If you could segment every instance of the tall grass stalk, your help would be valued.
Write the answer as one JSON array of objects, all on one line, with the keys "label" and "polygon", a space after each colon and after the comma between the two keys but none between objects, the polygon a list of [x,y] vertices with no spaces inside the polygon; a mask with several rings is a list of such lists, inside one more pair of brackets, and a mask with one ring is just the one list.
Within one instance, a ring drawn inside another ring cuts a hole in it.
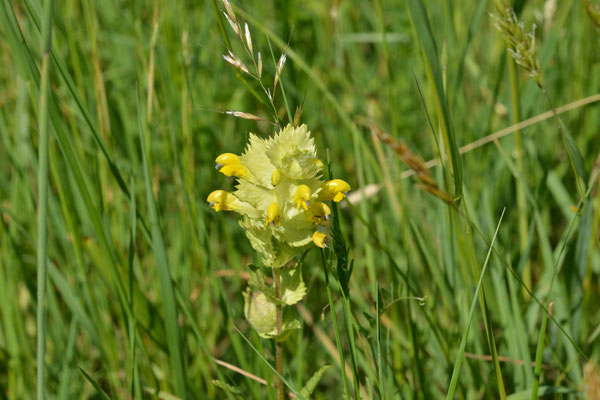
[{"label": "tall grass stalk", "polygon": [[47,269],[48,219],[48,188],[49,146],[48,142],[49,120],[48,116],[50,81],[50,66],[49,57],[51,49],[52,21],[53,0],[45,0],[44,5],[44,12],[42,30],[41,52],[42,56],[40,78],[40,89],[38,125],[39,130],[37,179],[38,187],[37,253],[37,387],[37,400],[44,400],[46,395],[45,384],[46,322],[47,317],[46,304]]},{"label": "tall grass stalk", "polygon": [[137,101],[139,133],[142,154],[144,179],[145,184],[146,198],[150,215],[152,239],[157,271],[160,285],[161,296],[163,304],[164,320],[171,367],[175,376],[175,384],[176,394],[182,399],[186,399],[185,370],[182,357],[178,323],[177,320],[177,310],[174,291],[163,237],[159,222],[150,176],[150,166],[148,165],[147,148],[140,112],[139,101],[139,96],[136,96]]},{"label": "tall grass stalk", "polygon": [[351,393],[349,384],[345,370],[345,359],[342,345],[340,332],[335,309],[335,304],[333,300],[332,292],[329,279],[328,265],[326,260],[325,251],[326,250],[320,249],[323,271],[325,276],[325,280],[328,299],[329,308],[334,328],[337,350],[338,350],[340,370],[342,375],[342,379],[344,384],[346,398],[350,400],[351,398],[350,393]]},{"label": "tall grass stalk", "polygon": [[[277,400],[283,400],[285,395],[284,390],[284,384],[281,376],[283,376],[283,346],[279,339],[275,339],[276,351],[276,367],[278,375],[277,380]],[[281,285],[280,270],[276,268],[273,270],[275,286],[275,292],[277,299],[281,299]],[[283,322],[282,315],[282,308],[281,304],[276,304],[276,321],[277,335],[281,335]]]},{"label": "tall grass stalk", "polygon": [[[527,205],[524,186],[524,182],[517,182],[516,187],[517,195],[518,227],[520,248],[521,254],[527,249],[528,236]],[[507,63],[509,79],[509,84],[511,107],[511,116],[513,125],[520,123],[520,108],[519,93],[516,70],[516,64],[511,57],[507,57]],[[520,130],[516,130],[514,134],[515,159],[517,168],[522,174],[524,172],[523,159],[522,135]],[[522,272],[524,282],[527,286],[531,286],[532,281],[531,272],[531,264],[527,259]]]},{"label": "tall grass stalk", "polygon": [[485,259],[471,304],[467,320],[467,325],[463,333],[450,381],[446,398],[448,400],[454,399],[459,377],[461,365],[464,357],[464,353],[470,329],[476,306],[477,300],[480,296],[480,291],[482,287],[484,277],[498,232],[502,222],[505,211],[505,208],[501,215]]},{"label": "tall grass stalk", "polygon": [[553,303],[550,303],[548,307],[548,314],[544,313],[540,330],[535,360],[535,375],[534,386],[533,386],[531,399],[534,400],[538,398],[538,392],[541,379],[541,368],[543,359],[543,355],[544,347],[546,336],[546,328],[548,319],[548,315],[552,314],[553,307]]}]

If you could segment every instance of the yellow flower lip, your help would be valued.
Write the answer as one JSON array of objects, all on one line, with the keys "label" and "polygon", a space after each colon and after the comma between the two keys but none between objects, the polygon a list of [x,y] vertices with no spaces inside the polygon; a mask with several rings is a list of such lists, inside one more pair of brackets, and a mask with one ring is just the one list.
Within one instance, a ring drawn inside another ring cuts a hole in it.
[{"label": "yellow flower lip", "polygon": [[276,223],[281,224],[280,213],[278,203],[274,202],[269,205],[269,206],[267,210],[266,222],[265,226],[268,226],[269,224],[273,225]]},{"label": "yellow flower lip", "polygon": [[216,168],[225,175],[228,176],[244,177],[248,174],[248,170],[241,162],[238,156],[232,153],[223,153],[216,158]]},{"label": "yellow flower lip", "polygon": [[328,238],[326,234],[322,232],[318,231],[315,231],[312,237],[313,243],[317,246],[321,248],[328,248]]},{"label": "yellow flower lip", "polygon": [[235,196],[228,192],[223,190],[215,190],[208,195],[207,200],[209,202],[209,206],[216,211],[227,210],[234,210],[233,203],[235,199]]},{"label": "yellow flower lip", "polygon": [[325,203],[321,202],[316,202],[310,206],[307,215],[308,220],[313,222],[318,225],[323,223],[324,221],[329,219],[329,215],[331,214],[331,210]]},{"label": "yellow flower lip", "polygon": [[322,191],[320,197],[325,200],[332,200],[335,202],[339,202],[346,196],[345,194],[351,189],[350,185],[346,182],[340,179],[334,179],[324,183],[322,186]]},{"label": "yellow flower lip", "polygon": [[300,209],[301,205],[305,210],[308,210],[309,202],[312,193],[310,189],[307,185],[302,184],[297,187],[293,196],[292,197],[296,204],[297,209]]}]

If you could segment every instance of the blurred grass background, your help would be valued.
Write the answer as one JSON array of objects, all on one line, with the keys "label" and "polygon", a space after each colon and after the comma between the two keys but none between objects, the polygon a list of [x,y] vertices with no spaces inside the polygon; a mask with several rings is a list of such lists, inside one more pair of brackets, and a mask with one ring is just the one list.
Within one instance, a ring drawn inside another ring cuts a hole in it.
[{"label": "blurred grass background", "polygon": [[[65,0],[54,4],[49,102],[50,107],[46,390],[48,398],[120,398],[235,398],[210,382],[216,378],[240,390],[242,398],[274,398],[274,391],[223,364],[228,363],[273,383],[273,373],[244,340],[242,333],[274,365],[274,344],[258,337],[243,318],[244,273],[254,254],[234,216],[210,210],[204,199],[215,188],[231,189],[233,182],[214,171],[214,157],[224,152],[241,153],[249,131],[267,137],[275,127],[214,112],[228,110],[249,112],[268,118],[268,109],[251,93],[221,56],[227,49],[216,15],[225,9],[220,2],[82,1]],[[438,155],[426,112],[438,130],[432,90],[418,37],[405,1],[274,1],[241,3],[256,48],[262,51],[266,74],[273,77],[276,61],[289,41],[288,60],[281,78],[291,110],[302,107],[302,120],[313,133],[324,160],[328,148],[334,176],[347,180],[355,190],[387,181],[385,189],[342,211],[342,225],[354,264],[350,290],[359,378],[365,398],[441,398],[447,391],[479,276],[472,276],[468,241],[448,206],[400,176],[405,168],[393,151],[370,134],[372,122],[428,161]],[[583,156],[591,212],[575,211],[581,200],[556,119],[546,119],[523,130],[520,146],[513,135],[463,154],[464,207],[481,234],[475,234],[475,256],[481,267],[503,208],[507,208],[482,286],[506,392],[514,398],[529,398],[536,379],[533,368],[544,312],[507,268],[513,268],[544,306],[554,301],[554,321],[549,321],[542,355],[540,392],[556,398],[581,397],[598,376],[600,271],[597,171],[600,164],[600,107],[593,103],[560,114]],[[1,1],[0,13],[0,399],[26,399],[34,397],[36,368],[36,224],[41,0]],[[490,18],[492,2],[435,0],[424,2],[437,48],[456,141],[459,147],[550,109],[542,93],[520,68],[512,90],[506,45]],[[522,0],[513,6],[527,26],[536,23],[536,44],[548,94],[556,107],[600,93],[600,35],[585,11],[585,1]],[[312,250],[303,262],[308,295],[300,309],[304,326],[286,342],[284,376],[298,389],[323,365],[330,364],[312,398],[341,399],[344,393],[319,254]],[[501,396],[490,355],[482,310],[476,307],[456,392],[458,398],[497,398]],[[279,91],[276,100],[282,122],[288,119]],[[236,53],[236,39],[221,15],[226,32]],[[443,187],[443,175],[438,167],[431,171]],[[519,181],[527,201],[518,204]]]}]

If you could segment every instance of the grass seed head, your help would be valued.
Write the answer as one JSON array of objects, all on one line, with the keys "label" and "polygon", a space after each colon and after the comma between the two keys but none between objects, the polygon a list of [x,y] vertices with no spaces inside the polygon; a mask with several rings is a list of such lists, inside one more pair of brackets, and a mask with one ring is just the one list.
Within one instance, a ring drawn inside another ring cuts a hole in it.
[{"label": "grass seed head", "polygon": [[496,2],[496,14],[491,14],[495,26],[501,33],[509,46],[508,51],[518,65],[523,67],[535,81],[539,88],[543,86],[540,63],[537,59],[535,45],[535,31],[536,25],[533,23],[531,32],[526,33],[523,22],[519,21],[513,9],[505,6],[500,2]]}]

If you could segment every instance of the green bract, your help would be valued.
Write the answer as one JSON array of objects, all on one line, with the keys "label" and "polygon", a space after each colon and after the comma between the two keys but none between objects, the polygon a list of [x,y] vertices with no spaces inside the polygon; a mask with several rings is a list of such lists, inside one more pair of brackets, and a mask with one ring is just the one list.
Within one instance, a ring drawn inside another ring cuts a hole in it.
[{"label": "green bract", "polygon": [[[330,191],[321,175],[323,163],[318,159],[315,144],[305,124],[296,128],[289,125],[272,137],[264,140],[251,133],[246,150],[239,157],[231,153],[225,153],[217,157],[217,166],[226,176],[235,176],[238,180],[235,191],[231,193],[216,191],[210,194],[208,200],[215,210],[233,210],[244,216],[240,222],[254,249],[262,255],[262,261],[267,267],[280,268],[313,242],[313,235],[319,224],[323,224],[330,213],[329,208],[320,201],[331,200]],[[347,184],[339,187],[345,191],[350,190]],[[344,196],[341,191],[336,200],[341,200]],[[320,211],[322,215],[315,217],[315,213]],[[319,198],[327,192],[327,198]]]},{"label": "green bract", "polygon": [[[282,268],[295,256],[313,244],[322,247],[327,247],[327,236],[319,226],[326,224],[331,211],[326,202],[331,201],[340,202],[351,188],[346,182],[337,179],[326,182],[322,179],[323,162],[318,159],[315,144],[306,126],[294,127],[289,125],[272,137],[264,140],[251,133],[245,151],[239,156],[232,153],[223,153],[216,158],[217,167],[223,175],[237,177],[236,190],[231,193],[221,190],[213,191],[206,199],[215,211],[235,211],[242,216],[240,223],[253,248],[261,254],[264,265],[276,269]],[[261,273],[253,273],[249,283],[251,287],[245,293],[245,316],[260,336],[283,340],[290,330],[299,327],[298,321],[283,319],[279,334],[276,325],[276,310],[278,306],[293,305],[305,297],[306,289],[299,268],[290,267],[275,275],[280,277],[280,297],[275,296],[275,288],[267,286]]]}]

